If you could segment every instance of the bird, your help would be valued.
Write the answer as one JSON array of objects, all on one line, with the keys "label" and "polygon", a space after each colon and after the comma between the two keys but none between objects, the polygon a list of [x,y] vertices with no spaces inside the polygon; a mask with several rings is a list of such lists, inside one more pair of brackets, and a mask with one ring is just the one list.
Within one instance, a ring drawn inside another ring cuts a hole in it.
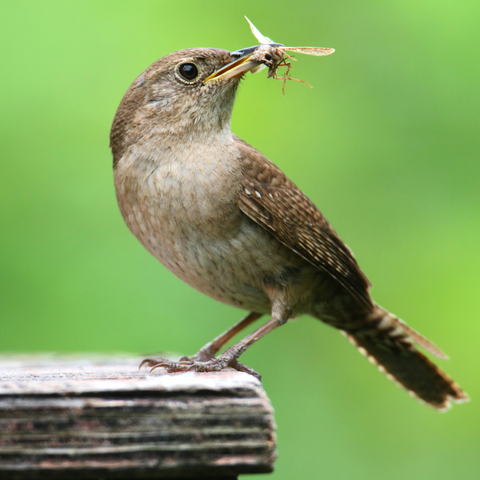
[{"label": "bird", "polygon": [[[231,131],[231,117],[238,86],[246,73],[258,71],[262,67],[253,47],[234,52],[211,48],[192,48],[174,52],[159,59],[136,78],[126,92],[115,114],[110,135],[116,195],[120,211],[129,229],[150,253],[185,283],[216,300],[250,312],[243,319],[189,357],[183,356],[176,362],[165,359],[147,359],[142,362],[153,370],[162,367],[167,373],[184,371],[209,372],[232,368],[261,378],[257,372],[238,360],[244,351],[270,332],[301,315],[309,315],[337,329],[365,356],[392,380],[420,401],[440,411],[448,410],[450,403],[468,401],[468,396],[456,383],[416,347],[421,347],[437,357],[447,358],[442,351],[398,318],[374,302],[368,292],[371,285],[349,249],[315,205],[275,164]],[[222,347],[236,335],[265,314],[270,320],[218,355]]]}]

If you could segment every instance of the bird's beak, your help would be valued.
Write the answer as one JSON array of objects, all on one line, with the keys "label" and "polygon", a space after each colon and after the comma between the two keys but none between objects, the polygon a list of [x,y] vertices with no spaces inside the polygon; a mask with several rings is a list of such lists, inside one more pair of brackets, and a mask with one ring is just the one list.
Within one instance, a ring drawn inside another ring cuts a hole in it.
[{"label": "bird's beak", "polygon": [[221,79],[227,80],[234,77],[244,74],[252,70],[255,73],[265,66],[260,62],[251,60],[254,52],[259,46],[255,46],[239,50],[230,54],[234,60],[213,73],[204,80],[204,84],[217,81]]}]

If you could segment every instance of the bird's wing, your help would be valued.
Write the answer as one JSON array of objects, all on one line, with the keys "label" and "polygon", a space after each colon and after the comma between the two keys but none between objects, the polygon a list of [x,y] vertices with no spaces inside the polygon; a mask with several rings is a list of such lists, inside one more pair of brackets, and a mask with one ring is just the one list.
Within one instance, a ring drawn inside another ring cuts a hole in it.
[{"label": "bird's wing", "polygon": [[272,234],[276,239],[319,269],[326,272],[360,301],[371,306],[371,301],[368,291],[370,283],[359,267],[353,255],[321,213],[315,206],[286,176],[283,172],[255,149],[236,136],[235,141],[240,152],[244,173],[244,183],[239,195],[239,206],[243,213]]}]

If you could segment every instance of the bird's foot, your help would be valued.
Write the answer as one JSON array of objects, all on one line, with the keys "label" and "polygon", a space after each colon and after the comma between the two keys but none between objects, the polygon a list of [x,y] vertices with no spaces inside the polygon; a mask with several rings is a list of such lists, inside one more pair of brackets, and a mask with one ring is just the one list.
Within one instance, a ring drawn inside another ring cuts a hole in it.
[{"label": "bird's foot", "polygon": [[164,368],[167,373],[172,373],[192,371],[199,372],[213,372],[220,371],[227,368],[233,368],[239,371],[250,374],[260,380],[261,376],[256,371],[245,365],[228,355],[223,354],[213,358],[205,358],[201,351],[191,357],[181,356],[178,361],[174,362],[164,358],[156,359],[144,359],[140,365],[140,368],[145,365],[150,368],[150,373],[159,368]]},{"label": "bird's foot", "polygon": [[[214,358],[214,355],[202,348],[194,355],[189,357],[187,356],[182,356],[175,362],[163,357],[159,358],[148,358],[143,360],[138,368],[141,369],[144,365],[152,369],[162,366],[165,366],[167,369],[167,365],[176,366],[188,366],[195,363],[205,363]],[[182,370],[175,370],[178,371],[184,371]]]}]

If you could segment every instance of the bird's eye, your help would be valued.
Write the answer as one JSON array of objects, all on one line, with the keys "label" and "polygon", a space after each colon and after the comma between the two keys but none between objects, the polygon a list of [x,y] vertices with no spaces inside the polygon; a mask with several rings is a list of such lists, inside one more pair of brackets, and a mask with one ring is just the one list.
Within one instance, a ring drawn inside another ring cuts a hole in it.
[{"label": "bird's eye", "polygon": [[192,83],[198,78],[199,74],[199,69],[196,64],[190,62],[186,63],[183,63],[178,66],[177,69],[178,74],[181,80],[187,83]]}]

